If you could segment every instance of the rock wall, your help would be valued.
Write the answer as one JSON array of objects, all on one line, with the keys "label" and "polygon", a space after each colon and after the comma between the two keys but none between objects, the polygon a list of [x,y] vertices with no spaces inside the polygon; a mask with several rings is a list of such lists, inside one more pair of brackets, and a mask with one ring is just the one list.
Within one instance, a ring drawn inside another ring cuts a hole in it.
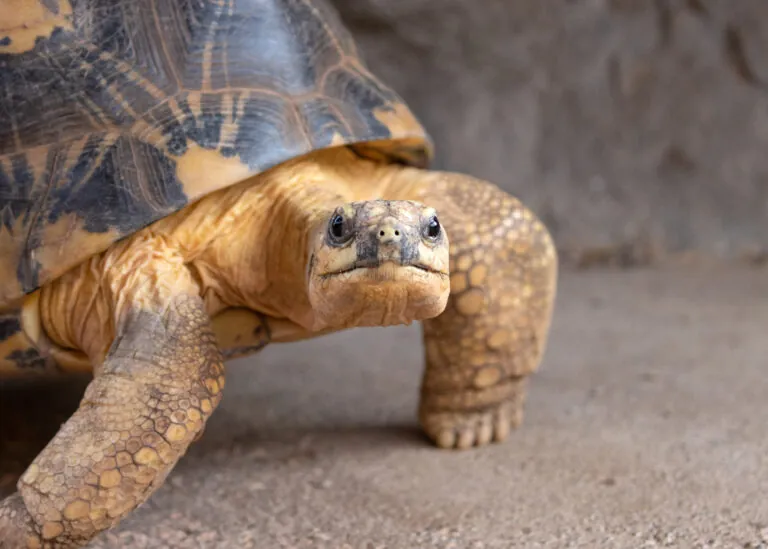
[{"label": "rock wall", "polygon": [[436,140],[438,154],[436,167],[466,172],[495,181],[530,205],[551,227],[566,262],[578,264],[606,263],[637,264],[682,254],[720,258],[761,260],[768,249],[768,55],[768,1],[759,0],[333,0],[357,39],[368,65],[404,96]]}]

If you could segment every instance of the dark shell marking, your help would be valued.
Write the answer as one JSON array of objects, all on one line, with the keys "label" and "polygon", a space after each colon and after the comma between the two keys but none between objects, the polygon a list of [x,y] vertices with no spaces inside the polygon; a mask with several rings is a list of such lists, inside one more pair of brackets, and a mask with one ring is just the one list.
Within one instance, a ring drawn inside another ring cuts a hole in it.
[{"label": "dark shell marking", "polygon": [[57,367],[51,357],[45,356],[32,346],[26,336],[22,331],[21,320],[21,309],[13,309],[0,314],[0,377],[8,372],[8,368],[20,370],[43,372],[57,371]]},{"label": "dark shell marking", "polygon": [[14,335],[21,330],[21,324],[17,315],[13,314],[0,315],[0,342],[10,339]]},{"label": "dark shell marking", "polygon": [[[429,158],[429,140],[398,96],[370,74],[357,56],[354,44],[333,10],[316,0],[186,0],[171,2],[156,0],[72,0],[71,28],[58,27],[48,37],[38,38],[32,50],[20,53],[0,53],[0,277],[0,306],[29,292],[117,240],[183,207],[192,200],[309,151],[335,145],[372,143],[368,150],[362,144],[357,152],[384,154],[387,160],[424,166]],[[211,180],[188,182],[179,169],[182,161],[205,150],[217,153],[195,161],[198,174],[211,170]],[[242,166],[239,171],[228,164],[232,177],[217,178],[220,163],[230,161]],[[59,2],[46,2],[48,9],[58,9]]]}]

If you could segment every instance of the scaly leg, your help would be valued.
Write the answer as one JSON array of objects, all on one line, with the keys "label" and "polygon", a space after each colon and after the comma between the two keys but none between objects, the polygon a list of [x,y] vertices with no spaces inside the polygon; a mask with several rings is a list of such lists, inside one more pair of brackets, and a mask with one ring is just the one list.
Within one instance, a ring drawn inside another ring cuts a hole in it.
[{"label": "scaly leg", "polygon": [[419,417],[426,434],[441,448],[467,448],[505,439],[511,429],[519,425],[522,419],[527,377],[540,363],[548,334],[556,291],[557,257],[550,235],[542,223],[518,201],[493,185],[464,175],[406,169],[396,176],[386,193],[387,197],[416,200],[436,208],[450,242],[451,295],[446,309],[440,316],[423,322],[426,365],[422,386]]},{"label": "scaly leg", "polygon": [[[118,324],[118,333],[97,377],[89,384],[79,408],[25,472],[18,483],[18,492],[0,503],[0,549],[34,548],[69,549],[83,546],[100,532],[115,525],[150,496],[160,485],[193,440],[219,402],[224,382],[222,361],[202,298],[194,293],[194,284],[189,276],[171,269],[168,279],[137,286],[157,295],[132,294],[123,321]],[[180,287],[191,291],[176,294]]]}]

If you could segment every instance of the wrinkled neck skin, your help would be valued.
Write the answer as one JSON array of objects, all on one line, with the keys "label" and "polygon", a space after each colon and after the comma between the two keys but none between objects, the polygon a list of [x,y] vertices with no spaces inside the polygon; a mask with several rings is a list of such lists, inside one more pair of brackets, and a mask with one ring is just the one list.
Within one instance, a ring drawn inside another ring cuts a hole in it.
[{"label": "wrinkled neck skin", "polygon": [[[344,148],[317,153],[285,164],[251,179],[213,194],[159,221],[85,262],[42,290],[40,302],[40,315],[44,331],[53,343],[64,348],[83,350],[96,365],[105,357],[120,321],[128,308],[137,306],[161,307],[165,298],[180,290],[174,287],[174,281],[184,279],[194,282],[181,290],[201,293],[211,316],[229,307],[245,307],[278,319],[286,319],[308,331],[319,330],[308,296],[307,269],[309,249],[317,230],[326,223],[334,207],[346,202],[376,198],[405,168],[363,160]],[[321,328],[342,329],[355,319],[339,317],[339,325]]]},{"label": "wrinkled neck skin", "polygon": [[346,200],[345,196],[320,185],[307,184],[298,181],[281,181],[273,186],[268,181],[261,192],[248,193],[237,205],[245,210],[237,223],[238,228],[218,238],[190,263],[191,268],[197,273],[206,291],[205,296],[209,311],[213,314],[227,307],[246,307],[275,318],[285,318],[308,330],[312,329],[314,321],[307,291],[307,268],[310,246],[316,231],[325,224],[334,208]]}]

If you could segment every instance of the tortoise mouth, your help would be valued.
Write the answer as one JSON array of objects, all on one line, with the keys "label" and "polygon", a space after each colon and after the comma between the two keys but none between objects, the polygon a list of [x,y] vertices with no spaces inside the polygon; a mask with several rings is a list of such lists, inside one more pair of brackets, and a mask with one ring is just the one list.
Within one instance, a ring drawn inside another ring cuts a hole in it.
[{"label": "tortoise mouth", "polygon": [[418,262],[407,262],[387,260],[383,261],[376,259],[366,259],[362,260],[358,260],[348,267],[319,275],[324,279],[358,271],[374,271],[380,269],[385,269],[394,271],[399,270],[407,270],[412,269],[431,274],[443,276],[448,276],[448,273],[435,269],[428,265]]},{"label": "tortoise mouth", "polygon": [[320,270],[310,277],[308,291],[314,317],[314,329],[323,326],[379,326],[409,323],[438,315],[445,309],[450,289],[450,279],[448,274],[439,270],[439,266],[423,260],[405,262],[398,258],[387,260],[352,261],[334,265],[333,269],[321,274]]}]

